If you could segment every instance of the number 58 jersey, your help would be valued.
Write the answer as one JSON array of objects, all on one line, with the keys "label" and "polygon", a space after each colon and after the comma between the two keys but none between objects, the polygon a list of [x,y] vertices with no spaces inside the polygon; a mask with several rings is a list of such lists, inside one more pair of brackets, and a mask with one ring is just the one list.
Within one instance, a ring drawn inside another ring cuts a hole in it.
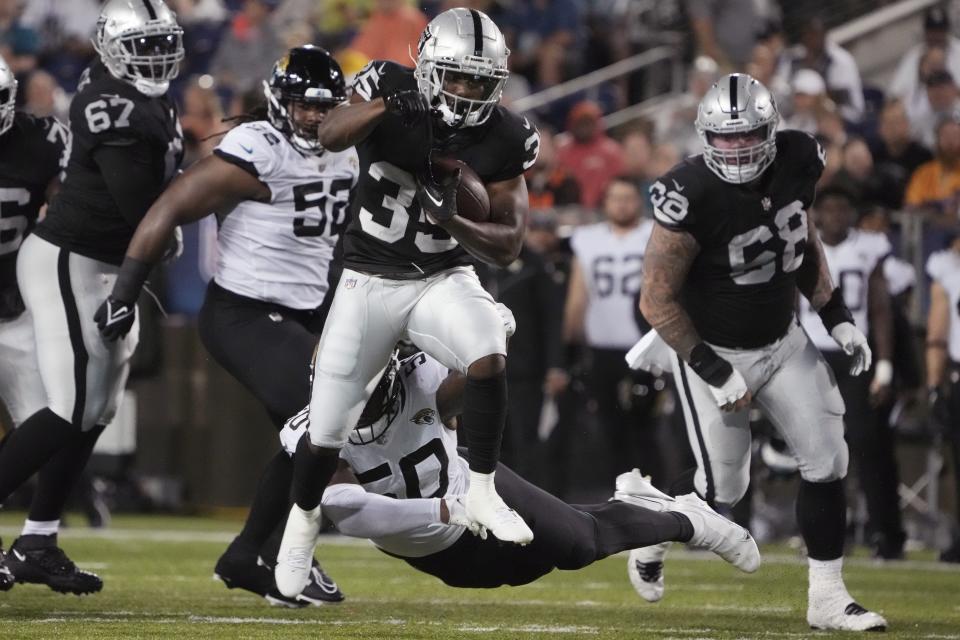
[{"label": "number 58 jersey", "polygon": [[218,213],[218,254],[215,280],[221,286],[237,294],[295,309],[313,309],[321,305],[328,288],[328,273],[337,241],[347,223],[351,191],[356,184],[358,172],[357,154],[353,148],[340,152],[325,151],[317,156],[300,153],[282,134],[265,120],[242,124],[229,131],[214,151],[218,157],[247,171],[270,189],[269,202],[243,201],[230,211]]},{"label": "number 58 jersey", "polygon": [[697,240],[700,250],[692,264],[682,291],[682,303],[700,336],[709,343],[728,348],[757,348],[771,343],[783,336],[795,318],[796,274],[804,258],[808,234],[807,211],[814,199],[815,187],[824,167],[824,154],[818,143],[806,133],[788,130],[776,133],[776,159],[757,181],[748,185],[726,184],[707,167],[701,155],[687,158],[649,187],[656,222],[667,229],[688,232]]}]

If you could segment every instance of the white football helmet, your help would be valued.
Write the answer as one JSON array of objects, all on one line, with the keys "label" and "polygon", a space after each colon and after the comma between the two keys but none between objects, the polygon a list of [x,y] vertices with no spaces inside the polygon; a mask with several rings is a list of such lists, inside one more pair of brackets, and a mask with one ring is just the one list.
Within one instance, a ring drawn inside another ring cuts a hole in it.
[{"label": "white football helmet", "polygon": [[13,125],[15,114],[15,109],[16,95],[18,83],[13,73],[1,55],[0,57],[0,135],[6,133]]},{"label": "white football helmet", "polygon": [[170,81],[178,75],[180,63],[184,56],[182,37],[183,31],[177,22],[175,13],[161,0],[108,0],[103,6],[97,25],[97,31],[93,44],[106,68],[116,78],[132,84],[143,94],[152,97],[160,96],[167,91]]},{"label": "white football helmet", "polygon": [[[415,73],[419,89],[439,112],[444,122],[450,127],[475,126],[485,123],[498,103],[509,74],[507,60],[510,53],[502,33],[493,21],[484,13],[474,9],[454,8],[441,13],[428,24],[419,39]],[[461,97],[445,89],[445,82],[450,79],[450,74],[461,74],[482,85],[482,97],[475,99]]]},{"label": "white football helmet", "polygon": [[[773,95],[763,84],[747,74],[734,73],[723,76],[705,94],[699,105],[695,125],[704,147],[704,162],[719,177],[726,182],[740,184],[749,182],[760,175],[774,161],[776,154],[776,132],[779,119],[779,114]],[[715,143],[719,137],[735,134],[741,135],[756,133],[757,143],[739,148],[719,148]]]}]

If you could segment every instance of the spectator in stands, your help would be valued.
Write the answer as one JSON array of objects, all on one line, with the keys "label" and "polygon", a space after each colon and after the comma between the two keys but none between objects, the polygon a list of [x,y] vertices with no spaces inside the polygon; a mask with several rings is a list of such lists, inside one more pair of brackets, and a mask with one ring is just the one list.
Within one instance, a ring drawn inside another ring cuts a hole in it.
[{"label": "spectator in stands", "polygon": [[355,38],[369,10],[372,0],[317,0],[316,27],[318,31],[318,41],[322,43],[324,47],[331,51],[339,51],[348,47],[350,42]]},{"label": "spectator in stands", "polygon": [[30,73],[24,84],[24,111],[38,117],[54,116],[67,123],[69,112],[70,98],[55,81],[54,77],[40,68]]},{"label": "spectator in stands", "polygon": [[864,210],[871,206],[877,201],[880,188],[874,169],[873,157],[867,144],[861,137],[850,137],[842,147],[841,168],[831,181],[829,186],[843,191],[846,198],[852,201],[858,211]]},{"label": "spectator in stands", "polygon": [[535,86],[550,86],[560,83],[568,76],[567,69],[579,59],[578,42],[580,38],[580,5],[574,0],[524,0],[512,3],[512,8],[505,24],[498,25],[504,32],[512,52],[510,60],[511,68],[532,81]]},{"label": "spectator in stands", "polygon": [[540,128],[540,143],[539,154],[535,163],[525,174],[528,190],[531,210],[541,210],[570,205],[578,204],[580,199],[580,189],[577,180],[565,167],[558,163],[553,133],[547,128]]},{"label": "spectator in stands", "polygon": [[370,59],[383,59],[409,66],[411,62],[411,53],[415,54],[419,38],[428,22],[426,15],[406,0],[375,0],[372,12],[362,25],[358,34],[349,47],[360,52]]},{"label": "spectator in stands", "polygon": [[898,210],[902,207],[904,195],[910,177],[919,166],[932,159],[932,153],[912,138],[905,107],[901,101],[895,99],[886,104],[880,114],[878,126],[878,137],[871,149],[877,176],[881,185],[879,200],[882,205],[891,210]]},{"label": "spectator in stands", "polygon": [[807,68],[815,70],[824,78],[829,96],[837,106],[843,118],[848,121],[855,123],[860,121],[864,110],[864,99],[860,74],[855,60],[849,52],[837,45],[826,40],[826,28],[821,18],[810,18],[802,28],[800,39],[801,44],[792,52],[792,72],[794,76],[800,69]]},{"label": "spectator in stands", "polygon": [[909,210],[927,215],[932,221],[942,226],[951,227],[957,224],[958,202],[957,196],[960,191],[960,122],[954,117],[947,117],[936,128],[937,141],[934,159],[920,166],[911,177],[905,194],[904,203]]},{"label": "spectator in stands", "polygon": [[680,152],[676,146],[670,141],[664,141],[656,144],[653,149],[652,160],[649,172],[651,176],[659,177],[665,174],[682,159]]},{"label": "spectator in stands", "polygon": [[634,371],[627,366],[624,355],[641,338],[643,330],[635,319],[643,267],[644,249],[652,229],[652,220],[644,219],[644,202],[638,183],[619,175],[607,185],[603,200],[605,221],[576,228],[571,240],[574,256],[564,315],[564,338],[568,344],[585,344],[589,351],[588,384],[609,449],[606,459],[596,465],[608,473],[611,480],[624,469],[639,467],[656,482],[662,480],[660,453],[656,444],[655,422],[651,419],[656,397],[654,376],[644,371]]},{"label": "spectator in stands", "polygon": [[101,4],[98,0],[31,0],[25,4],[21,20],[23,25],[32,29],[40,35],[40,60],[44,69],[53,75],[66,91],[73,92],[83,71],[95,54],[90,40],[94,37]]},{"label": "spectator in stands", "polygon": [[657,139],[669,140],[679,148],[682,155],[693,155],[702,152],[702,144],[694,125],[699,104],[706,92],[719,78],[719,67],[713,58],[701,55],[694,60],[687,77],[687,91],[677,100],[675,109],[664,119],[659,119]]},{"label": "spectator in stands", "polygon": [[[927,320],[926,353],[925,358],[928,392],[932,420],[947,433],[953,459],[954,492],[956,503],[956,517],[960,520],[960,428],[960,332],[953,318],[960,298],[960,235],[953,239],[948,248],[932,254],[926,263],[926,272],[931,277],[930,294],[930,307]],[[951,546],[940,554],[940,561],[956,563],[960,562],[960,537],[955,537]],[[955,531],[960,522],[954,522]]]},{"label": "spectator in stands", "polygon": [[18,76],[35,68],[37,64],[37,55],[39,48],[39,39],[37,33],[32,29],[23,25],[19,19],[21,0],[0,0],[0,53],[7,62],[14,74]]},{"label": "spectator in stands", "polygon": [[787,105],[791,92],[791,87],[786,78],[777,73],[778,67],[778,54],[769,45],[759,41],[754,47],[750,60],[746,66],[747,73],[756,79],[769,89],[779,104]]},{"label": "spectator in stands", "polygon": [[589,101],[583,101],[575,105],[570,111],[567,121],[568,131],[557,138],[558,162],[573,174],[579,183],[581,195],[580,201],[585,207],[593,208],[597,206],[611,177],[622,173],[624,163],[623,152],[619,144],[605,133],[601,121],[602,111],[596,103]]},{"label": "spectator in stands", "polygon": [[926,49],[921,56],[916,71],[916,81],[909,93],[900,94],[890,91],[890,96],[901,98],[904,102],[908,117],[911,121],[919,114],[929,112],[929,102],[927,96],[927,80],[934,72],[946,69],[946,50],[938,45]]},{"label": "spectator in stands", "polygon": [[243,93],[259,86],[263,78],[268,76],[276,59],[282,55],[284,48],[278,35],[269,20],[271,10],[276,6],[278,0],[245,0],[242,9],[233,19],[227,31],[222,38],[212,61],[211,72],[223,86],[237,93]]},{"label": "spectator in stands", "polygon": [[184,168],[196,161],[210,154],[220,141],[219,137],[211,137],[227,129],[222,122],[224,115],[222,105],[219,97],[213,88],[200,84],[192,78],[183,96],[183,109],[180,114],[180,120],[184,135],[185,153],[183,164]]},{"label": "spectator in stands", "polygon": [[[924,18],[924,41],[912,47],[904,54],[888,87],[888,93],[907,101],[908,107],[913,99],[925,96],[924,77],[931,69],[923,69],[932,62],[939,68],[948,70],[954,78],[960,77],[960,40],[949,33],[950,26],[947,12],[940,5],[928,8]],[[925,61],[931,51],[937,51],[934,55],[937,59]]]},{"label": "spectator in stands", "polygon": [[953,76],[947,70],[934,70],[926,79],[926,91],[927,101],[926,108],[910,116],[913,134],[923,145],[932,150],[936,145],[937,141],[936,128],[939,122],[960,110],[960,91]]},{"label": "spectator in stands", "polygon": [[818,131],[819,127],[818,119],[826,98],[826,85],[821,75],[812,69],[800,69],[792,78],[792,99],[789,105],[789,115],[781,121],[781,128],[800,130],[812,135]]},{"label": "spectator in stands", "polygon": [[742,70],[750,59],[758,34],[762,33],[768,22],[768,11],[763,7],[766,3],[753,0],[688,0],[687,9],[699,53],[708,56],[717,62],[723,72]]},{"label": "spectator in stands", "polygon": [[624,153],[624,164],[622,175],[632,178],[639,184],[649,182],[654,176],[651,171],[653,144],[647,127],[641,126],[635,126],[622,135],[620,143]]}]

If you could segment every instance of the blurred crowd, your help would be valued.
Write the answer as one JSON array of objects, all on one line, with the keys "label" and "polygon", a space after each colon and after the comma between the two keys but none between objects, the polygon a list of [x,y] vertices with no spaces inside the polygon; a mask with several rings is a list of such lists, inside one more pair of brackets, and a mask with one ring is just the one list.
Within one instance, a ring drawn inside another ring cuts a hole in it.
[{"label": "blurred crowd", "polygon": [[[531,206],[530,226],[523,255],[510,269],[485,274],[486,285],[515,311],[519,328],[510,345],[511,425],[503,457],[533,480],[563,496],[573,492],[567,467],[541,461],[578,458],[576,421],[590,413],[603,442],[589,468],[616,472],[638,465],[660,481],[691,464],[683,428],[679,426],[669,386],[661,378],[633,373],[609,356],[631,344],[597,344],[584,325],[591,299],[576,283],[578,230],[596,222],[632,229],[650,218],[649,186],[679,160],[702,149],[694,123],[698,101],[721,73],[747,71],[773,91],[782,114],[780,127],[806,131],[819,139],[827,158],[821,185],[839,186],[852,195],[861,226],[890,234],[895,253],[903,244],[905,216],[924,221],[923,257],[949,245],[955,234],[960,204],[960,46],[949,11],[935,5],[923,17],[923,38],[904,55],[889,82],[881,87],[864,82],[853,55],[827,38],[828,28],[811,3],[778,3],[771,0],[511,0],[410,1],[406,0],[170,0],[183,26],[187,59],[174,87],[187,144],[187,164],[210,152],[227,125],[223,118],[250,111],[262,97],[261,81],[286,48],[314,42],[334,52],[348,76],[356,73],[372,58],[410,64],[421,32],[431,17],[454,5],[486,11],[507,35],[512,73],[503,98],[507,104],[666,42],[686,47],[685,94],[650,116],[608,129],[604,117],[640,101],[663,76],[644,70],[574,94],[531,114],[542,132],[539,159],[527,174]],[[20,78],[19,106],[33,114],[67,117],[70,97],[84,68],[95,57],[90,41],[101,4],[96,0],[0,0],[0,51]],[[923,387],[918,351],[898,347],[900,392]],[[924,274],[900,260],[895,294],[925,296]],[[624,294],[639,297],[639,277],[624,283]],[[643,331],[643,323],[628,309],[621,321]],[[908,322],[904,341],[914,340]]]}]

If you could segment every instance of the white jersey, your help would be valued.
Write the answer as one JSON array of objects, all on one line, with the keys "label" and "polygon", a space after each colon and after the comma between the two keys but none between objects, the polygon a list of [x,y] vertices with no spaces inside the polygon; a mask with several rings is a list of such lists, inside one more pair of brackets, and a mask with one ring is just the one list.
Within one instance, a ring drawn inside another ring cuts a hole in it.
[{"label": "white jersey", "polygon": [[[835,246],[822,244],[833,282],[840,288],[845,303],[851,312],[856,326],[865,334],[869,333],[868,310],[867,302],[870,276],[874,270],[890,252],[892,248],[885,234],[852,229],[844,241]],[[840,347],[827,332],[818,314],[810,305],[804,296],[800,298],[800,320],[803,327],[815,345],[822,351],[839,351]]]},{"label": "white jersey", "polygon": [[327,275],[336,242],[348,222],[350,192],[357,182],[359,165],[355,148],[340,152],[325,151],[319,156],[305,155],[296,150],[284,136],[267,122],[260,121],[242,124],[229,131],[214,152],[219,157],[248,171],[270,188],[270,202],[243,201],[220,219],[217,247],[218,256],[214,278],[219,285],[237,294],[297,309],[313,309],[321,305],[328,288]]},{"label": "white jersey", "polygon": [[588,298],[585,321],[586,342],[590,347],[629,350],[642,336],[636,323],[634,310],[642,281],[642,267],[645,250],[653,228],[653,220],[643,220],[636,228],[623,235],[615,234],[610,224],[605,222],[583,226],[576,229],[571,239],[571,245],[582,272],[588,293]]},{"label": "white jersey", "polygon": [[917,278],[916,269],[909,263],[901,259],[894,256],[890,256],[884,260],[883,271],[887,284],[888,290],[891,296],[897,296],[916,286]]},{"label": "white jersey", "polygon": [[950,319],[948,345],[949,359],[955,362],[960,362],[960,305],[960,262],[960,254],[950,249],[946,249],[931,254],[927,261],[926,271],[930,278],[944,288],[949,300],[949,311]]},{"label": "white jersey", "polygon": [[[469,485],[469,464],[457,454],[457,434],[442,425],[436,403],[436,391],[447,375],[447,369],[431,357],[421,352],[402,361],[400,374],[401,392],[401,408],[388,429],[374,442],[362,445],[349,442],[341,449],[340,457],[347,462],[366,491],[398,499],[413,498],[435,498],[466,493]],[[463,527],[436,523],[399,535],[372,539],[375,545],[392,554],[403,557],[421,557],[438,552],[452,545],[464,531]],[[281,432],[281,441],[288,454],[294,452],[306,421],[289,420]]]}]

